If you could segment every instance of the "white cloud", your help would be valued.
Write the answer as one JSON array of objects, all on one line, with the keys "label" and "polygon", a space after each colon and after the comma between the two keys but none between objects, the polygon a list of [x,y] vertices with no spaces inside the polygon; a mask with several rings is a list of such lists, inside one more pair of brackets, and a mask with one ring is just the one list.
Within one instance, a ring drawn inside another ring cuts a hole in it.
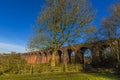
[{"label": "white cloud", "polygon": [[25,47],[17,45],[11,44],[0,42],[0,53],[8,53],[12,51],[19,52],[25,52]]}]

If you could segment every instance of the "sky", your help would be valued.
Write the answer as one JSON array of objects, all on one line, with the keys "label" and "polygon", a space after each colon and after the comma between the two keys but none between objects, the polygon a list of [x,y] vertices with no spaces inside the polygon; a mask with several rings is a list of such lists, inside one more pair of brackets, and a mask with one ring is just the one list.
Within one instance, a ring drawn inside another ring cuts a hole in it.
[{"label": "sky", "polygon": [[[33,26],[34,26],[38,16],[41,10],[41,6],[46,2],[43,0],[0,0],[0,53],[7,53],[12,51],[19,52],[26,52],[28,40],[32,37],[33,33],[32,25]],[[97,12],[96,14],[96,18],[93,22],[96,26],[100,26],[100,22],[102,18],[108,17],[110,13],[109,9],[110,5],[111,5],[117,0],[90,0],[91,3],[92,1],[93,10],[94,8]]]}]

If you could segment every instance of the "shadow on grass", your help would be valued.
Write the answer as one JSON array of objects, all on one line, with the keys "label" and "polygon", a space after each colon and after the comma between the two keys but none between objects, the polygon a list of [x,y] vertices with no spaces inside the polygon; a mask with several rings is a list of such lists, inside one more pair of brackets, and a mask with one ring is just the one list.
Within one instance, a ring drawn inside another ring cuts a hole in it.
[{"label": "shadow on grass", "polygon": [[73,72],[69,73],[71,72],[67,73],[62,72],[60,73],[47,73],[37,74],[33,74],[29,75],[31,74],[25,75],[14,75],[2,76],[1,75],[0,80],[120,80],[120,78],[117,78],[117,76],[112,74],[107,74],[93,73],[87,73]]}]

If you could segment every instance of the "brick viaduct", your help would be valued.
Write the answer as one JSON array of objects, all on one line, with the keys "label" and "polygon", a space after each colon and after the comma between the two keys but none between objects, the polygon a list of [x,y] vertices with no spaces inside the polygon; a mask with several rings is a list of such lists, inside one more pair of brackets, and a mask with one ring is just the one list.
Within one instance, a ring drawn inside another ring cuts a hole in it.
[{"label": "brick viaduct", "polygon": [[[89,61],[89,63],[94,63],[98,61],[100,61],[101,57],[100,59],[101,55],[101,52],[111,45],[112,44],[114,45],[118,44],[118,41],[120,41],[120,39],[111,39],[109,40],[104,40],[96,42],[86,43],[80,44],[69,46],[61,47],[58,51],[56,55],[55,62],[56,60],[56,64],[59,63],[65,62],[70,63],[84,63],[86,61],[86,63],[88,58]],[[32,64],[43,63],[49,63],[51,61],[51,57],[52,51],[50,50],[40,50],[42,51],[37,51],[29,52],[22,54],[22,58],[24,58],[27,62],[28,63]],[[84,53],[88,48],[91,52],[91,57],[87,58],[89,57],[85,57]],[[86,60],[84,59],[86,58]],[[120,44],[119,45],[120,47]]]}]

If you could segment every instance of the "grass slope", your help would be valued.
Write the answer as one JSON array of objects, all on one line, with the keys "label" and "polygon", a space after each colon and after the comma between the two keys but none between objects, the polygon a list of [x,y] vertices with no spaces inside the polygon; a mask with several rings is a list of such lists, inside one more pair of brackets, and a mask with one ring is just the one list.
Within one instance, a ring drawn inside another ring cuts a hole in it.
[{"label": "grass slope", "polygon": [[4,75],[0,76],[0,80],[120,80],[120,78],[117,77],[111,74],[106,74],[92,73],[77,73],[73,72],[75,73],[46,73],[42,74],[44,73],[40,74],[30,74],[32,75],[29,74],[25,75],[27,74],[23,75]]}]

